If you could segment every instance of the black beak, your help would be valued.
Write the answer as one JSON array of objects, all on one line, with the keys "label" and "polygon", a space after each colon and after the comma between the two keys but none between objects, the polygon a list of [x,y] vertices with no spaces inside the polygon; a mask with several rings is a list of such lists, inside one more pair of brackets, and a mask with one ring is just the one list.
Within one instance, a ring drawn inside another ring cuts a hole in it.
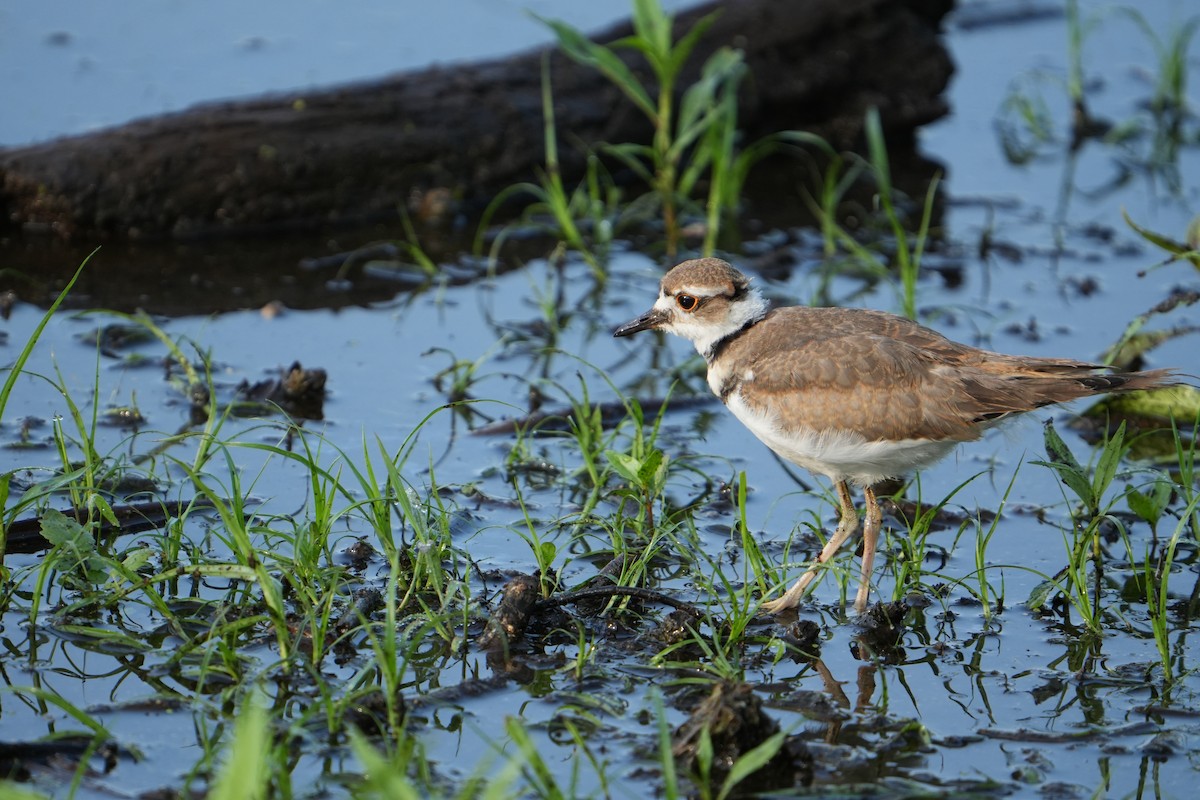
[{"label": "black beak", "polygon": [[631,335],[638,332],[659,327],[667,321],[667,315],[657,308],[653,308],[639,317],[618,327],[613,333],[614,337],[621,337]]}]

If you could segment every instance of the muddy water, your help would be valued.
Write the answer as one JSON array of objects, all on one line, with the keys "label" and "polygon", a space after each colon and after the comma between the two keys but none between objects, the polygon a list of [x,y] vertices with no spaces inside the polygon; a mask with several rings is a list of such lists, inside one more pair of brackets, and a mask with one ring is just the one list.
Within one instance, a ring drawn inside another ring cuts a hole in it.
[{"label": "muddy water", "polygon": [[[998,508],[1012,480],[1002,524],[987,550],[991,583],[1004,586],[1005,610],[989,620],[961,586],[920,613],[885,660],[873,666],[855,656],[856,629],[839,616],[836,586],[824,581],[799,616],[821,625],[822,659],[816,664],[748,657],[744,669],[783,726],[801,732],[817,758],[817,786],[863,782],[900,793],[900,779],[1026,795],[1190,797],[1195,778],[1197,678],[1185,675],[1166,696],[1152,676],[1157,654],[1145,631],[1144,609],[1108,599],[1124,613],[1091,648],[1056,619],[1036,616],[1021,604],[1041,579],[1066,563],[1063,528],[1070,523],[1062,490],[1047,469],[1027,463],[1042,456],[1040,420],[1054,419],[1073,450],[1086,460],[1092,451],[1064,426],[1069,415],[1055,410],[988,437],[921,475],[908,497],[938,502],[969,476],[982,473],[957,493],[950,506],[968,515]],[[1140,147],[1090,143],[1072,157],[1064,141],[1067,110],[1060,88],[1066,35],[1061,16],[1011,24],[948,28],[960,72],[949,94],[953,115],[921,132],[923,153],[946,164],[944,241],[931,255],[918,292],[925,322],[953,337],[1008,352],[1095,358],[1133,318],[1179,286],[1196,288],[1196,272],[1177,264],[1138,275],[1162,259],[1121,223],[1120,208],[1150,227],[1179,237],[1200,204],[1200,159],[1194,146],[1179,152],[1180,193],[1171,194],[1168,175],[1127,168]],[[540,260],[495,279],[409,295],[376,283],[348,304],[318,279],[303,293],[310,301],[326,292],[331,309],[287,299],[293,309],[274,317],[254,307],[213,316],[191,313],[158,320],[169,335],[212,354],[219,391],[264,379],[295,360],[329,371],[325,420],[305,424],[351,455],[378,437],[392,452],[446,396],[435,380],[453,361],[479,362],[470,389],[478,412],[498,420],[526,407],[532,383],[560,407],[584,379],[594,401],[612,397],[599,373],[645,397],[660,396],[681,372],[698,396],[705,390],[684,342],[613,341],[608,332],[651,302],[660,267],[643,255],[624,251],[613,258],[608,288],[598,297],[584,264],[569,262],[561,274]],[[517,714],[530,725],[543,755],[565,784],[575,752],[554,734],[553,720],[579,713],[577,691],[591,699],[613,795],[655,792],[642,755],[656,734],[647,687],[667,688],[680,675],[608,649],[583,687],[558,669],[554,656],[575,657],[565,644],[535,668],[536,679],[416,711],[410,724],[432,760],[450,777],[471,775],[483,754],[504,745],[503,717]],[[88,781],[83,797],[177,785],[198,755],[192,714],[98,709],[186,687],[160,668],[170,653],[99,652],[69,639],[31,632],[21,614],[6,614],[2,634],[4,675],[11,685],[39,684],[94,712],[123,744],[146,756]],[[407,471],[414,484],[451,487],[456,540],[484,570],[536,569],[503,467],[514,439],[470,435],[465,420],[446,412],[422,428]],[[131,345],[155,363],[135,368],[99,352],[86,334],[113,318],[62,314],[51,321],[29,369],[63,382],[86,411],[136,404],[147,420],[138,428],[100,427],[99,452],[146,453],[188,422],[187,404],[163,379],[160,344]],[[796,526],[834,518],[827,487],[805,475],[798,481],[717,407],[667,415],[662,441],[672,458],[696,457],[701,473],[723,482],[745,469],[750,486],[749,522],[773,557]],[[1084,42],[1092,112],[1120,122],[1142,113],[1155,56],[1138,28],[1111,15]],[[798,267],[760,285],[781,302],[806,302],[827,292],[837,302],[896,310],[897,290],[846,275],[821,283],[818,248],[804,231],[765,237],[793,257]],[[1019,167],[1005,161],[994,131],[999,110],[1013,80],[1039,87],[1059,136]],[[304,503],[307,477],[295,466],[246,453],[239,470],[261,513],[289,514]],[[0,431],[8,445],[22,437],[14,421],[32,418],[25,438],[44,445],[64,403],[45,379],[20,380]],[[74,726],[60,710],[1,696],[0,740],[28,739]],[[415,667],[421,692],[490,673],[481,656],[436,655]],[[970,524],[955,545],[956,526],[934,532],[929,542],[947,561],[926,566],[970,582],[976,531]],[[533,517],[547,531],[576,508],[570,486],[529,482],[522,488]],[[698,515],[698,542],[711,557],[741,565],[729,535],[733,513],[713,502]],[[356,769],[349,756],[314,751],[299,758],[293,785],[336,787],[336,773]],[[1195,336],[1170,343],[1151,355],[1151,364],[1200,372]],[[28,337],[41,311],[20,303],[4,326],[10,355]],[[225,433],[272,444],[284,434],[278,421],[231,421]],[[1,456],[6,469],[54,466],[49,449],[7,449]],[[1177,598],[1195,592],[1196,549],[1190,542],[1171,586]],[[569,447],[545,438],[534,443],[536,457],[566,470],[576,463]],[[1162,2],[1143,8],[1161,31],[1183,18],[1189,4]],[[684,472],[668,489],[678,502],[704,493],[704,480]],[[1185,666],[1198,656],[1185,622],[1171,636]],[[582,556],[566,564],[568,584],[593,575],[597,564]],[[659,587],[703,604],[686,574]],[[1130,524],[1130,549],[1143,554],[1151,536],[1145,525]],[[923,725],[928,741],[909,741],[897,731],[910,720]],[[9,555],[12,570],[37,564],[38,555]],[[294,285],[289,255],[276,294]],[[879,593],[890,596],[893,573],[879,570]],[[600,794],[586,769],[577,794]],[[539,302],[562,294],[550,323]],[[1197,324],[1196,311],[1183,310],[1169,324]],[[505,503],[472,501],[465,485]],[[121,269],[104,250],[96,269]],[[347,544],[363,532],[350,526],[337,532]],[[667,706],[672,727],[686,714]],[[1125,582],[1117,556],[1112,581]],[[250,655],[270,662],[270,646]]]}]

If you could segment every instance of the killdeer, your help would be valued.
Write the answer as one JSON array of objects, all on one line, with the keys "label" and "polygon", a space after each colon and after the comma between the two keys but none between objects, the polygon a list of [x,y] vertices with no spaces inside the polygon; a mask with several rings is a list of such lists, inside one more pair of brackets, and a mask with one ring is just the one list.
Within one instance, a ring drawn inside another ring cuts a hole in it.
[{"label": "killdeer", "polygon": [[785,460],[831,479],[840,504],[840,521],[812,567],[779,598],[762,604],[771,614],[795,607],[821,567],[858,528],[859,520],[848,484],[861,486],[865,499],[864,539],[856,611],[865,610],[882,516],[873,485],[932,465],[962,442],[978,439],[987,428],[1010,416],[1052,404],[1101,393],[1130,391],[1172,384],[1172,371],[1114,372],[1098,364],[1072,360],[1003,355],[954,342],[930,329],[890,313],[862,309],[790,307],[772,309],[746,276],[721,259],[706,258],[681,262],[662,278],[658,300],[648,312],[614,330],[618,338],[649,329],[662,329],[691,341],[707,363],[707,381],[713,392],[754,435]]}]

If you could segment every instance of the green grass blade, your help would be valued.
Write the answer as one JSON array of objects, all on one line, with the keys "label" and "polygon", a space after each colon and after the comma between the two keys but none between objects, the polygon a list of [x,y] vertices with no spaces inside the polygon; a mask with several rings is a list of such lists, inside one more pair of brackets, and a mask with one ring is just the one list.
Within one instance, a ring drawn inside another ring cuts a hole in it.
[{"label": "green grass blade", "polygon": [[1114,478],[1122,456],[1125,450],[1124,439],[1126,422],[1122,421],[1117,430],[1106,443],[1102,451],[1093,476],[1092,487],[1092,495],[1098,503],[1101,497]]},{"label": "green grass blade", "polygon": [[227,759],[219,771],[213,787],[208,796],[208,800],[258,800],[266,796],[270,775],[266,757],[271,745],[268,733],[267,714],[258,702],[251,701],[244,704],[236,719],[233,738],[228,749]]},{"label": "green grass blade", "polygon": [[85,258],[71,278],[44,315],[14,362],[8,369],[9,374],[4,384],[0,389],[0,418],[2,418],[10,394],[24,366],[36,345],[44,329],[70,292],[91,259],[99,249],[98,247]]},{"label": "green grass blade", "polygon": [[608,78],[644,113],[653,121],[657,113],[656,105],[633,73],[618,56],[609,49],[586,38],[582,33],[565,23],[534,15],[534,17],[551,28],[557,36],[560,46],[567,55],[578,63],[597,69]]},{"label": "green grass blade", "polygon": [[779,753],[788,735],[783,731],[779,731],[768,738],[755,747],[738,758],[729,771],[718,795],[718,800],[726,800],[734,791],[740,783],[765,766]]}]

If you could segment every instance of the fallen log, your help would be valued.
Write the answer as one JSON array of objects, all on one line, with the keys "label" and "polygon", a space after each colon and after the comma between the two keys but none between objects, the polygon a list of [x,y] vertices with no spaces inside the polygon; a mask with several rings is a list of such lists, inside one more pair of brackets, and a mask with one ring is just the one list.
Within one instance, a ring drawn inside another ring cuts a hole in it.
[{"label": "fallen log", "polygon": [[[324,90],[208,104],[91,133],[0,151],[0,225],[84,240],[182,238],[304,230],[320,224],[351,224],[396,217],[399,207],[414,198],[454,198],[475,210],[503,187],[529,178],[542,158],[541,49],[494,61],[431,68]],[[741,124],[750,137],[785,129],[810,130],[845,148],[859,137],[864,110],[876,105],[893,140],[946,113],[941,94],[953,69],[936,29],[953,0],[817,0],[783,3],[772,0],[748,0],[736,3],[709,3],[678,15],[677,32],[719,6],[723,12],[700,43],[679,85],[690,85],[707,55],[725,44],[743,49],[751,74],[742,91]],[[555,53],[551,67],[564,177],[576,181],[585,164],[581,146],[603,142],[650,141],[648,121],[597,73]],[[595,37],[610,42],[631,32],[625,23]],[[644,78],[646,66],[631,54],[628,63]]]}]

